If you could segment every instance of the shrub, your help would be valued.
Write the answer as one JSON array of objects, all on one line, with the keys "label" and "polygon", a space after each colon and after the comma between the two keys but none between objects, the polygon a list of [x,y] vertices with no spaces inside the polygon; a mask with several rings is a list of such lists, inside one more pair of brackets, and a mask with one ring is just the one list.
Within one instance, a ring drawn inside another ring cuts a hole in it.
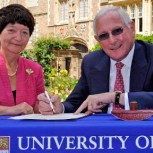
[{"label": "shrub", "polygon": [[101,49],[101,45],[100,47],[99,43],[98,43],[90,50],[93,51]]},{"label": "shrub", "polygon": [[75,86],[78,81],[78,80],[72,78],[68,76],[68,74],[67,70],[61,70],[58,76],[57,71],[54,67],[53,69],[52,69],[50,74],[48,74],[48,76],[50,80],[50,87],[47,88],[47,90],[49,93],[53,93],[60,96],[62,101],[64,101],[71,92]]},{"label": "shrub", "polygon": [[45,81],[45,86],[49,86],[50,85],[50,81],[48,77],[48,74],[51,73],[52,65],[51,66],[52,61],[57,57],[52,53],[52,50],[58,50],[69,49],[70,47],[71,46],[69,41],[62,40],[58,38],[52,37],[41,37],[36,40],[33,45],[33,49],[28,49],[21,53],[21,55],[29,59],[36,61],[41,65],[42,65],[44,71]]}]

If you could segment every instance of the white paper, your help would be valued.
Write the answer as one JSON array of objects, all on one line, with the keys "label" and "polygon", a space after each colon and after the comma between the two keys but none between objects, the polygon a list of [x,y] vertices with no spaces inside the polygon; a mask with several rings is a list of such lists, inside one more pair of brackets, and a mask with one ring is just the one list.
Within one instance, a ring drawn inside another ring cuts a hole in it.
[{"label": "white paper", "polygon": [[77,119],[87,116],[87,114],[81,113],[77,115],[75,115],[72,113],[64,113],[60,114],[48,115],[34,114],[23,115],[19,116],[11,117],[8,119],[12,119],[19,120],[17,119],[22,120],[22,119],[25,120],[23,119],[38,120],[66,120],[73,119]]}]

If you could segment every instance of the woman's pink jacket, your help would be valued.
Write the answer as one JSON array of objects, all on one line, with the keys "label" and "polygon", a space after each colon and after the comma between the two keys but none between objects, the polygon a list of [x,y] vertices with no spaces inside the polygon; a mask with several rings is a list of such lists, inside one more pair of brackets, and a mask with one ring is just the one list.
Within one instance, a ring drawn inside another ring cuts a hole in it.
[{"label": "woman's pink jacket", "polygon": [[[43,93],[45,89],[44,84],[44,77],[42,67],[37,63],[28,59],[24,58],[20,56],[18,62],[18,68],[16,76],[16,104],[23,103],[21,102],[26,102],[32,106],[33,108],[35,104],[36,103],[38,94]],[[14,99],[11,88],[8,74],[5,63],[5,61],[1,55],[0,58],[0,105],[3,106],[12,106],[15,104]]]}]

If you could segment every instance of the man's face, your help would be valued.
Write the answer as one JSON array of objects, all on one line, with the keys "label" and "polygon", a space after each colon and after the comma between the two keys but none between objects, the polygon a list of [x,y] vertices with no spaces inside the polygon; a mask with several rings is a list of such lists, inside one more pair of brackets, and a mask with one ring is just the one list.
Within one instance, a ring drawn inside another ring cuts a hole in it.
[{"label": "man's face", "polygon": [[118,14],[112,11],[113,12],[109,12],[98,19],[96,23],[97,34],[95,37],[95,38],[100,44],[103,49],[108,56],[114,60],[119,61],[120,61],[126,57],[130,51],[133,45],[135,38],[135,30],[134,23],[130,23],[130,27],[127,27],[120,18]]}]

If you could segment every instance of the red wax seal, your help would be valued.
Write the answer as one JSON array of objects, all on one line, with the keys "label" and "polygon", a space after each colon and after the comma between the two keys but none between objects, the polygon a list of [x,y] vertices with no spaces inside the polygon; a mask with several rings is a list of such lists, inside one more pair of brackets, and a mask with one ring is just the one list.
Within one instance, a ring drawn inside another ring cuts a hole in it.
[{"label": "red wax seal", "polygon": [[135,101],[131,102],[130,103],[130,109],[133,110],[137,110],[137,102]]}]

